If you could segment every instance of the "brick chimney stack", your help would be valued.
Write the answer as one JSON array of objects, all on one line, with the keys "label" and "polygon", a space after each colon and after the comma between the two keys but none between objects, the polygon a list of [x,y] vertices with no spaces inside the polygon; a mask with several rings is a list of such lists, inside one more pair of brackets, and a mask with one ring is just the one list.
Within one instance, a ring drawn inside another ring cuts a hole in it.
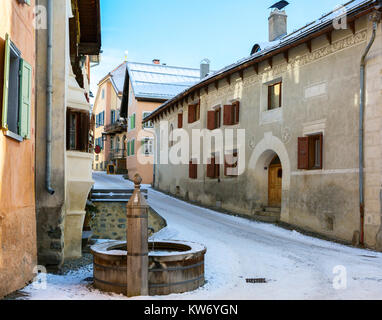
[{"label": "brick chimney stack", "polygon": [[155,64],[159,65],[160,64],[160,60],[159,59],[155,59],[151,62],[153,62],[153,64]]}]

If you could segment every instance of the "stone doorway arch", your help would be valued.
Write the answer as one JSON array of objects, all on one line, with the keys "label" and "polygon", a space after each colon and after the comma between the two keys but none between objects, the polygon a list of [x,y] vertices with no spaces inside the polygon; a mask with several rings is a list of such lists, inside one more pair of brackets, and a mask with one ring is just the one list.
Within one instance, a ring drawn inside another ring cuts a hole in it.
[{"label": "stone doorway arch", "polygon": [[271,133],[266,133],[264,137],[256,146],[250,159],[248,168],[251,176],[254,182],[258,204],[264,207],[269,206],[269,168],[272,162],[278,157],[280,161],[282,169],[282,179],[281,202],[281,221],[285,222],[289,222],[289,194],[291,179],[291,166],[289,156],[284,143],[278,138]]}]

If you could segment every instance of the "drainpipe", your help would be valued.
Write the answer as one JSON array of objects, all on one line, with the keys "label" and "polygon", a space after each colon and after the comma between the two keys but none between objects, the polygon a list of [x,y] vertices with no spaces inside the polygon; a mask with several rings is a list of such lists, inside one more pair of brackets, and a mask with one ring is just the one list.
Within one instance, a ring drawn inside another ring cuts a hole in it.
[{"label": "drainpipe", "polygon": [[365,79],[366,59],[369,52],[375,40],[378,23],[380,20],[380,13],[377,11],[370,16],[373,22],[373,28],[372,37],[369,43],[366,48],[364,53],[361,59],[360,70],[360,84],[361,82],[360,91],[360,114],[359,149],[359,179],[360,211],[360,245],[364,247],[365,239],[364,228],[365,214],[364,191],[364,121],[365,99]]},{"label": "drainpipe", "polygon": [[46,103],[46,175],[46,179],[45,184],[47,192],[52,196],[55,192],[51,185],[51,174],[52,152],[52,106],[53,84],[52,65],[53,67],[53,0],[47,0],[47,74],[46,76],[47,80]]}]

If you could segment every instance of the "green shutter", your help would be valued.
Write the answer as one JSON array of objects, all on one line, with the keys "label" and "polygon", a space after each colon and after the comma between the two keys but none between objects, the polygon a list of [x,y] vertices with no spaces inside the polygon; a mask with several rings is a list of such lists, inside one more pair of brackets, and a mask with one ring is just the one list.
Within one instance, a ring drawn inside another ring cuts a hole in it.
[{"label": "green shutter", "polygon": [[10,40],[8,34],[6,34],[4,62],[4,82],[3,93],[2,112],[1,127],[7,130],[8,128],[7,122],[8,102],[9,77],[10,55]]},{"label": "green shutter", "polygon": [[130,156],[130,141],[128,141],[127,144],[127,156]]},{"label": "green shutter", "polygon": [[133,114],[132,118],[133,124],[132,123],[132,128],[135,129],[136,125],[136,114]]},{"label": "green shutter", "polygon": [[131,143],[131,155],[135,155],[135,140],[132,140]]},{"label": "green shutter", "polygon": [[26,61],[21,59],[20,66],[21,73],[20,76],[20,87],[19,110],[19,116],[20,114],[19,123],[19,135],[26,139],[30,139],[31,127],[30,129],[31,104],[32,68]]}]

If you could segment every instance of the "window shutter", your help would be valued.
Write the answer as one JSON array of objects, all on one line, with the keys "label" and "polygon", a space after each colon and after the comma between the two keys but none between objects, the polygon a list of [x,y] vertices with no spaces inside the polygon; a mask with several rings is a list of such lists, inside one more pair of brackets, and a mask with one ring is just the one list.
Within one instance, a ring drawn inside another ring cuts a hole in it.
[{"label": "window shutter", "polygon": [[136,114],[134,114],[133,117],[133,129],[137,128],[136,127]]},{"label": "window shutter", "polygon": [[236,102],[235,103],[235,124],[239,124],[240,120],[240,102],[238,101]]},{"label": "window shutter", "polygon": [[178,114],[178,128],[181,129],[183,128],[183,114],[181,113],[182,114]]},{"label": "window shutter", "polygon": [[8,129],[7,121],[8,101],[9,76],[10,56],[10,40],[8,34],[6,34],[4,64],[4,80],[3,95],[2,108],[2,112],[1,127],[5,129]]},{"label": "window shutter", "polygon": [[196,120],[196,105],[189,105],[188,112],[188,123],[194,123]]},{"label": "window shutter", "polygon": [[31,129],[31,94],[32,84],[31,86],[32,80],[32,68],[25,60],[21,60],[20,65],[21,74],[20,77],[20,89],[19,108],[19,112],[20,116],[19,121],[19,134],[25,139],[30,139]]},{"label": "window shutter", "polygon": [[192,179],[197,179],[197,164],[194,164],[193,161],[190,161],[189,168],[189,178]]},{"label": "window shutter", "polygon": [[232,125],[233,123],[233,118],[232,120],[233,112],[233,106],[231,105],[225,105],[224,108],[224,116],[223,114],[224,121],[224,125]]},{"label": "window shutter", "polygon": [[80,132],[76,133],[80,135],[80,141],[81,141],[79,150],[83,152],[88,152],[89,140],[89,114],[87,113],[80,113],[81,119],[81,124],[80,129],[79,127]]},{"label": "window shutter", "polygon": [[210,178],[215,178],[215,158],[211,158],[213,159],[210,159],[211,164],[207,164],[207,177]]},{"label": "window shutter", "polygon": [[298,169],[300,170],[309,169],[309,137],[302,137],[298,138]]},{"label": "window shutter", "polygon": [[208,111],[207,118],[207,129],[210,130],[215,130],[215,128],[216,130],[215,111]]},{"label": "window shutter", "polygon": [[132,140],[131,143],[131,155],[135,155],[135,140]]},{"label": "window shutter", "polygon": [[127,144],[127,156],[130,156],[131,151],[130,148],[130,141],[128,141]]}]

